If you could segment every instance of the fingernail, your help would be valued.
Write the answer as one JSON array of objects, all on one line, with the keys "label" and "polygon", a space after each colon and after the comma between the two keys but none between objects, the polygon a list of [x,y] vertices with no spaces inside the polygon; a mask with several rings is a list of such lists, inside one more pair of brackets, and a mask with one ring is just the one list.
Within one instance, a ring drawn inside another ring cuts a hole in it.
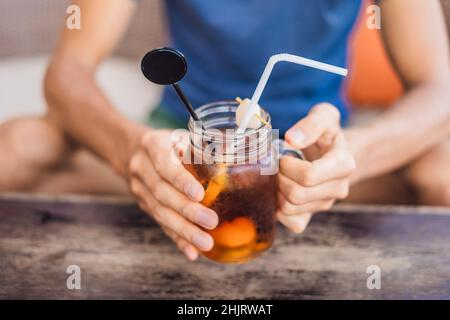
[{"label": "fingernail", "polygon": [[288,135],[291,142],[297,145],[301,145],[305,139],[305,134],[299,129],[293,129],[288,131]]},{"label": "fingernail", "polygon": [[184,251],[187,257],[190,261],[193,261],[197,259],[198,258],[198,254],[196,250],[191,246],[188,246]]},{"label": "fingernail", "polygon": [[204,193],[204,192],[203,188],[196,183],[189,183],[185,185],[184,190],[188,197],[194,201],[201,201],[203,197]]},{"label": "fingernail", "polygon": [[197,213],[197,223],[208,229],[213,229],[217,226],[218,222],[218,220],[217,216],[214,212],[206,210],[199,210]]},{"label": "fingernail", "polygon": [[193,235],[192,240],[193,244],[203,251],[207,251],[211,249],[213,246],[213,240],[211,236],[205,233],[197,233]]},{"label": "fingernail", "polygon": [[218,220],[217,215],[215,212],[207,210],[199,210],[197,213],[197,223],[208,229],[213,229],[217,226]]}]

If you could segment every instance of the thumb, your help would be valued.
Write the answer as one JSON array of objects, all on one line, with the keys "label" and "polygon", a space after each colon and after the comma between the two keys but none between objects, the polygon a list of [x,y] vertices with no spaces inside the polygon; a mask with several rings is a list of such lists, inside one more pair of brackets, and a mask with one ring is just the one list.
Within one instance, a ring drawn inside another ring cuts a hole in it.
[{"label": "thumb", "polygon": [[295,147],[300,149],[304,149],[318,141],[323,135],[328,141],[328,139],[332,140],[336,136],[340,129],[339,120],[340,122],[340,114],[337,108],[328,103],[320,103],[312,108],[306,117],[297,122],[294,126],[287,131],[285,137],[286,141]]}]

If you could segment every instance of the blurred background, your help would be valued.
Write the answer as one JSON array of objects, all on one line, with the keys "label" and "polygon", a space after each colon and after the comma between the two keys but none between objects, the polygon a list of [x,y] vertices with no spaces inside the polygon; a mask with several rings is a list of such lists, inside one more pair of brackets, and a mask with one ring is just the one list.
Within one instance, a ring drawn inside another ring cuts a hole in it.
[{"label": "blurred background", "polygon": [[[66,0],[1,0],[0,5],[0,122],[9,117],[27,114],[37,114],[45,112],[45,103],[42,92],[42,80],[48,59],[67,16],[66,11],[70,1]],[[142,119],[158,101],[161,88],[151,85],[143,79],[139,70],[139,60],[145,52],[152,48],[168,43],[163,8],[163,1],[155,0],[143,0],[123,41],[113,56],[103,63],[98,74],[99,82],[115,105],[126,115],[132,119]],[[350,103],[366,110],[386,107],[396,100],[402,92],[402,86],[391,66],[383,47],[379,30],[368,30],[365,26],[367,16],[365,8],[372,3],[367,0],[361,11],[360,20],[356,25],[349,43],[349,64],[350,74],[344,89]],[[441,0],[448,22],[450,17],[450,0]]]},{"label": "blurred background", "polygon": [[[71,0],[0,0],[0,122],[9,117],[27,114],[37,114],[45,112],[45,103],[42,90],[42,81],[48,60],[60,32],[64,26],[67,17],[66,10]],[[133,119],[143,119],[144,115],[148,113],[149,107],[155,105],[159,99],[161,88],[157,86],[152,86],[148,81],[144,81],[140,71],[140,58],[151,48],[164,45],[166,41],[165,23],[162,5],[163,1],[153,0],[145,0],[140,3],[127,34],[113,56],[105,61],[100,68],[97,76],[100,84],[112,101],[124,114]]]}]

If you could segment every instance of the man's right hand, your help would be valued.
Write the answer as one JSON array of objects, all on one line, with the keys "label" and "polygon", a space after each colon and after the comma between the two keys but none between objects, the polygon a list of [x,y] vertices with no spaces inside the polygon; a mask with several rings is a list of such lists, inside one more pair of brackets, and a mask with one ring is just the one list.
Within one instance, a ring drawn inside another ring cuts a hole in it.
[{"label": "man's right hand", "polygon": [[[136,6],[136,1],[108,0],[74,0],[73,4],[83,9],[83,27],[79,30],[72,30],[64,27],[45,76],[44,90],[50,119],[68,135],[75,143],[93,152],[116,170],[117,173],[127,178],[130,188],[139,201],[140,206],[154,218],[190,259],[194,260],[198,255],[198,250],[210,250],[213,245],[213,238],[196,225],[211,229],[217,225],[218,217],[214,212],[198,203],[204,196],[204,189],[181,164],[175,164],[170,156],[172,145],[169,131],[159,131],[142,128],[129,120],[116,110],[97,84],[94,76],[101,61],[113,51],[121,39],[130,21]],[[140,138],[140,147],[135,148]]]},{"label": "man's right hand", "polygon": [[198,251],[207,251],[213,248],[213,238],[199,227],[200,226],[206,229],[214,229],[218,223],[218,217],[215,212],[199,203],[204,198],[204,188],[183,165],[179,159],[174,159],[173,153],[174,149],[174,143],[171,138],[172,130],[156,130],[150,129],[143,134],[139,146],[129,162],[129,169],[128,180],[131,191],[137,197],[139,206],[159,223],[165,232],[185,254],[190,261],[198,258]]}]

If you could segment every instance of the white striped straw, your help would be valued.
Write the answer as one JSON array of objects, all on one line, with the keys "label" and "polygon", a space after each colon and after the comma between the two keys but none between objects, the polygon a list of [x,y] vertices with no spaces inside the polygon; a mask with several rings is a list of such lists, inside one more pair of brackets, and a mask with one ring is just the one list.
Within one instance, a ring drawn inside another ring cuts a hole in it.
[{"label": "white striped straw", "polygon": [[290,54],[284,53],[280,53],[272,56],[269,60],[261,77],[252,97],[249,107],[243,117],[239,127],[236,133],[241,133],[245,131],[252,117],[256,112],[256,107],[272,71],[276,63],[284,61],[293,63],[317,69],[337,74],[343,76],[347,76],[347,69],[328,64],[313,60]]}]

